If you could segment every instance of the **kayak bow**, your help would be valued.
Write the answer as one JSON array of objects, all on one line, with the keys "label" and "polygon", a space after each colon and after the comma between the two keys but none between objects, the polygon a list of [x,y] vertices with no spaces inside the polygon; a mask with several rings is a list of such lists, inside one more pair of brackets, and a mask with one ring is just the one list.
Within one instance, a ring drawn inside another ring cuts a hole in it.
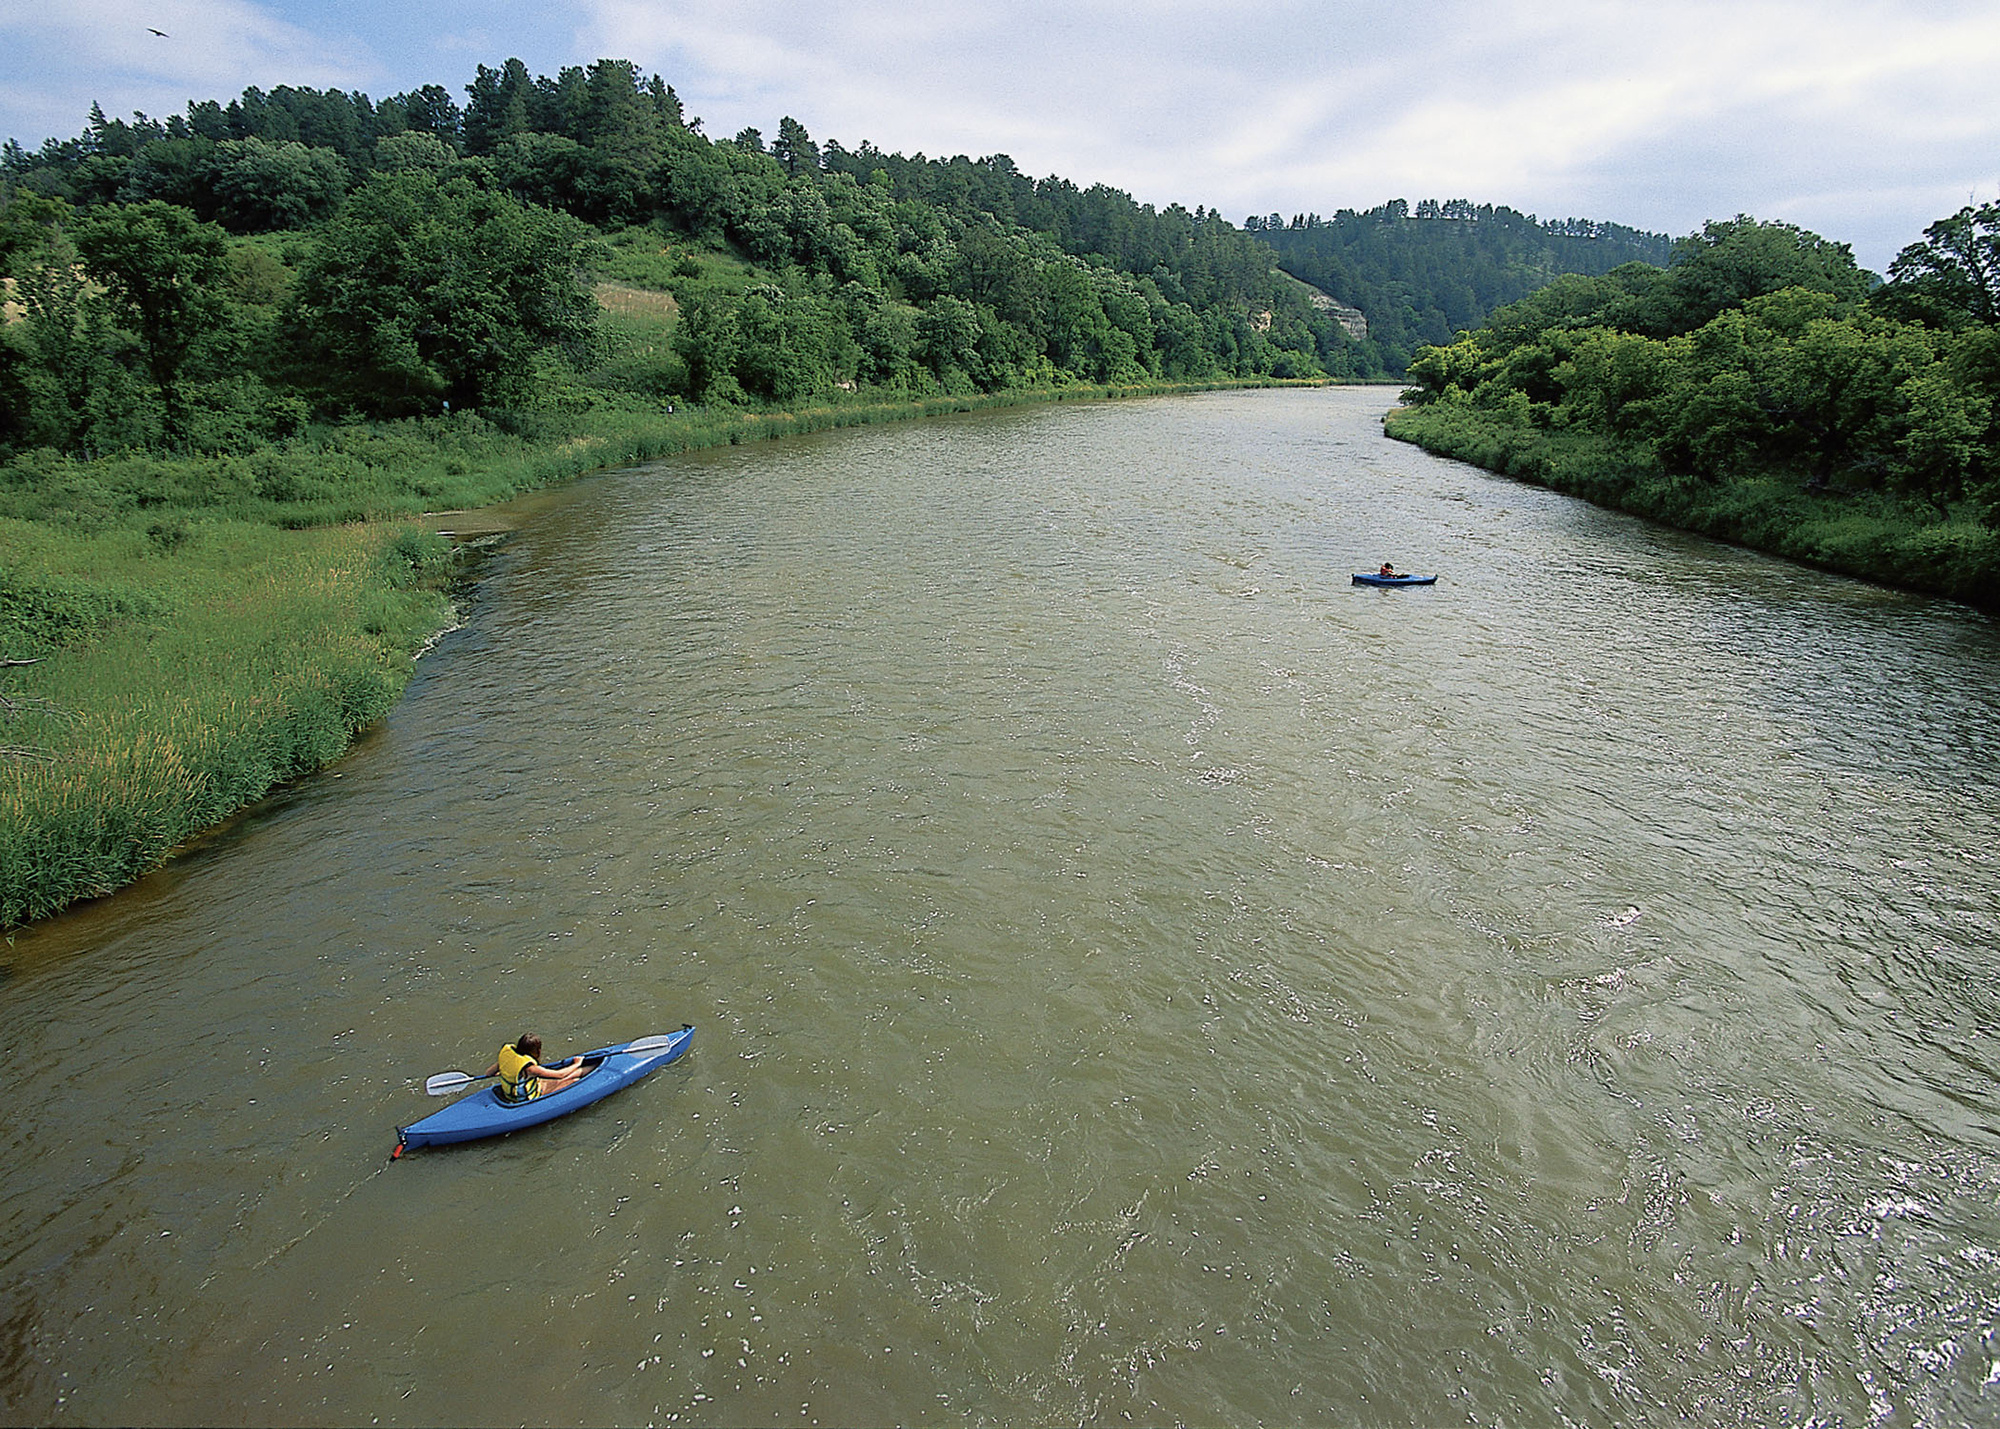
[{"label": "kayak bow", "polygon": [[[520,1103],[503,1100],[497,1088],[488,1087],[410,1125],[398,1128],[398,1141],[392,1160],[409,1148],[450,1144],[501,1135],[552,1120],[612,1095],[685,1053],[695,1031],[691,1023],[664,1038],[656,1036],[584,1053],[587,1072],[567,1087]],[[643,1051],[626,1051],[640,1042],[648,1044]]]}]

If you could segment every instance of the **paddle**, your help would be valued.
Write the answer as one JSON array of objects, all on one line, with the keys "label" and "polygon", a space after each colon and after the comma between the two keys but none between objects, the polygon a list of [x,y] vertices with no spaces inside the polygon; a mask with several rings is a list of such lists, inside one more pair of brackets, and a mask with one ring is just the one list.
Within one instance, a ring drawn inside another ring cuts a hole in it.
[{"label": "paddle", "polygon": [[[433,1096],[443,1096],[498,1074],[475,1076],[459,1071],[449,1071],[429,1077],[425,1084],[426,1094]],[[660,1050],[670,1045],[677,1033],[657,1035],[638,1040],[626,1045],[599,1049],[583,1054],[586,1060],[611,1054],[633,1054]]]}]

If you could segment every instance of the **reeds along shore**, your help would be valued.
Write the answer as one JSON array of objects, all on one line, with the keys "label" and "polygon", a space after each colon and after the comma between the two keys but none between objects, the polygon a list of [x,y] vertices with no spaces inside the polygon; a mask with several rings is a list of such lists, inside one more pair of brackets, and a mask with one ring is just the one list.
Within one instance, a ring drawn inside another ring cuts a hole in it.
[{"label": "reeds along shore", "polygon": [[476,414],[328,428],[254,454],[201,458],[125,455],[88,461],[31,451],[0,468],[0,804],[0,927],[14,927],[124,886],[277,785],[326,766],[401,696],[419,649],[451,621],[452,546],[420,522],[423,511],[482,507],[583,474],[690,450],[834,428],[1040,401],[1091,399],[1190,390],[1166,384],[1136,388],[1082,387],[894,402],[847,400],[785,410],[599,411],[490,420]]},{"label": "reeds along shore", "polygon": [[6,670],[6,757],[0,760],[0,922],[10,927],[119,887],[160,864],[174,848],[290,779],[325,766],[394,702],[407,681],[413,651],[451,616],[438,579],[451,558],[447,542],[414,528],[362,525],[298,532],[233,521],[192,523],[167,552],[145,531],[124,527],[79,535],[6,520],[0,527],[6,563],[0,594],[9,644],[36,662]]}]

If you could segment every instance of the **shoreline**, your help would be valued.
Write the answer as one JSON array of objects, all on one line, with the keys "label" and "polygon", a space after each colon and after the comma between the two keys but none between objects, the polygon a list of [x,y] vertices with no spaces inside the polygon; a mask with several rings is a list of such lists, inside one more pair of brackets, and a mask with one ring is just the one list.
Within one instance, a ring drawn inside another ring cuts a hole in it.
[{"label": "shoreline", "polygon": [[1962,516],[1941,518],[1933,509],[1874,497],[1819,494],[1781,476],[1761,475],[1709,482],[1678,478],[1651,468],[1606,440],[1586,434],[1552,434],[1492,420],[1457,406],[1445,411],[1435,406],[1396,406],[1383,417],[1385,435],[1502,477],[1535,485],[1660,524],[1833,574],[1912,594],[1957,601],[1989,616],[2000,615],[2000,533]]},{"label": "shoreline", "polygon": [[[0,702],[9,716],[0,763],[0,936],[132,885],[284,786],[328,768],[401,699],[419,658],[462,620],[447,594],[475,550],[519,531],[533,516],[502,507],[587,477],[686,452],[853,426],[1058,402],[1093,402],[1213,391],[1343,385],[1323,380],[1260,380],[1054,388],[897,401],[837,400],[795,409],[693,409],[644,424],[630,419],[571,422],[542,438],[496,443],[487,462],[446,461],[455,482],[420,482],[422,449],[399,437],[457,431],[466,423],[365,429],[401,457],[411,486],[493,495],[490,501],[431,509],[375,497],[376,509],[348,515],[338,502],[264,520],[197,509],[170,511],[143,531],[131,512],[114,515],[79,537],[31,517],[5,521],[20,587],[45,603],[82,602],[85,614],[54,622]],[[236,459],[216,458],[208,466],[226,474]],[[275,665],[269,649],[276,638],[286,647]]]}]

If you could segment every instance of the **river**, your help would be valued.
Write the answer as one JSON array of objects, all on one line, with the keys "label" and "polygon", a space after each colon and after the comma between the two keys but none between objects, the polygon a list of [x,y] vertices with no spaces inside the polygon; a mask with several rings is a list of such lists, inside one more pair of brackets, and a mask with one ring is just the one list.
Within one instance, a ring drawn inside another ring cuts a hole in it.
[{"label": "river", "polygon": [[[1231,393],[996,412],[727,448],[595,478],[536,500],[394,712],[331,771],[282,792],[133,889],[24,932],[0,952],[9,1088],[0,1197],[0,1420],[22,1423],[1951,1425],[2000,1422],[2000,631],[1968,608],[1818,574],[1516,484],[1382,438],[1382,389]],[[624,1094],[533,1133],[387,1159],[432,1072],[482,1069],[524,1027],[562,1052],[696,1023],[693,1051]],[[1348,580],[1384,560],[1442,575],[1431,588],[1372,590]]]}]

